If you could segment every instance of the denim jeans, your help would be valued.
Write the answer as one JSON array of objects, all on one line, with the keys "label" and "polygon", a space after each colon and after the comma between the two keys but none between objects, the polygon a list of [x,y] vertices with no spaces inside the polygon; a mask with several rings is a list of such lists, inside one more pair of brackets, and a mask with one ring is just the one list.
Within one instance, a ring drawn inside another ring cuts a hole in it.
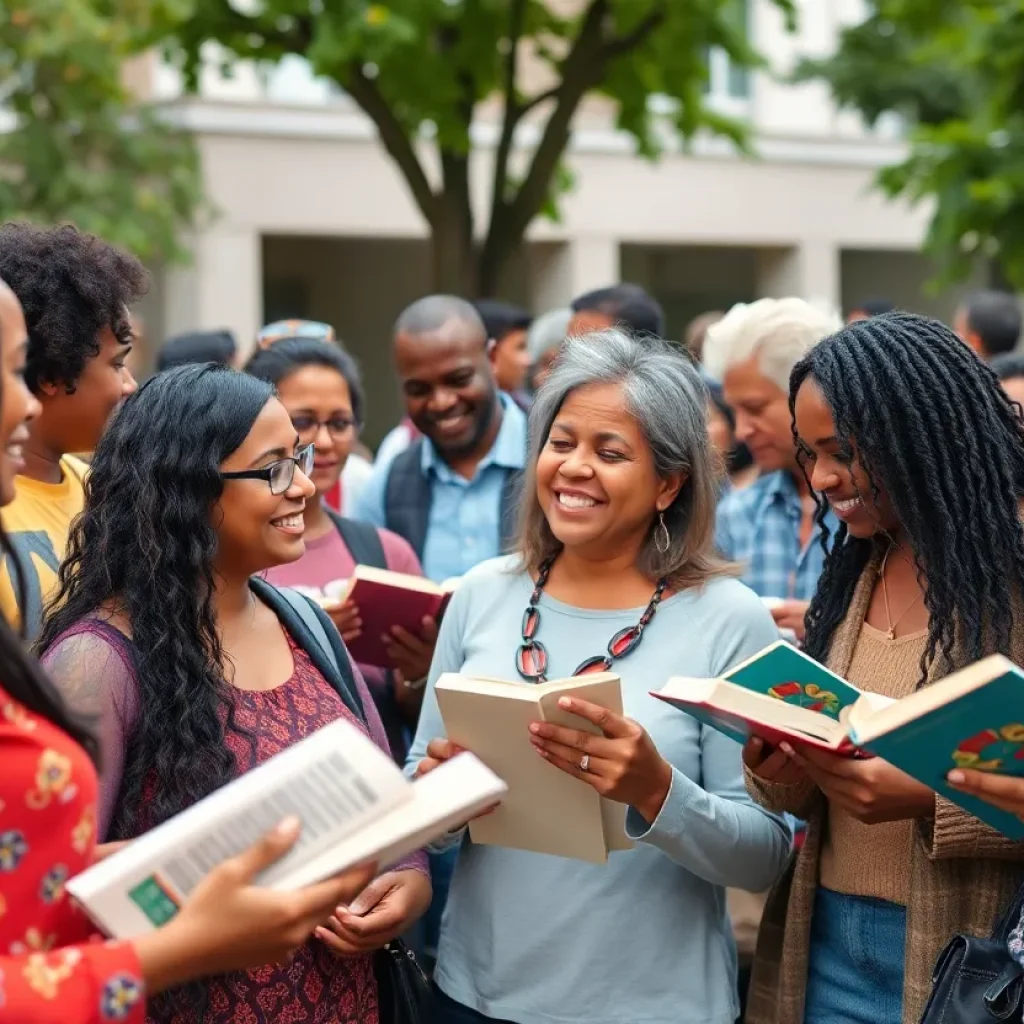
[{"label": "denim jeans", "polygon": [[454,1001],[435,985],[433,987],[437,1003],[437,1017],[430,1024],[509,1024],[509,1022],[487,1017],[472,1009]]},{"label": "denim jeans", "polygon": [[906,911],[904,907],[882,900],[842,894],[818,887],[813,914],[804,1024],[900,1024],[902,1012]]}]

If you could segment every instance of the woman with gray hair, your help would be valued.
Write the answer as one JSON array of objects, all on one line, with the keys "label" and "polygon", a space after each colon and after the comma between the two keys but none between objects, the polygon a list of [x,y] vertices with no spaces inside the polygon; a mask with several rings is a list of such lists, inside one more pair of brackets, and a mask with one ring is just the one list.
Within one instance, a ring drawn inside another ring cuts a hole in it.
[{"label": "woman with gray hair", "polygon": [[567,340],[530,413],[531,444],[518,553],[482,564],[465,576],[444,617],[409,767],[422,775],[457,752],[444,736],[433,685],[443,672],[537,682],[606,668],[621,677],[623,717],[572,697],[567,710],[599,727],[600,735],[539,724],[530,727],[536,756],[627,807],[627,832],[636,845],[599,866],[516,850],[474,845],[464,833],[451,838],[462,843],[442,928],[436,976],[444,1024],[490,1021],[573,1024],[733,1024],[737,1014],[735,951],[725,907],[725,886],[763,891],[783,869],[792,845],[787,821],[756,807],[744,791],[739,746],[648,696],[671,675],[717,676],[778,638],[770,616],[713,551],[716,473],[705,420],[706,389],[687,358],[664,343],[611,330]]}]

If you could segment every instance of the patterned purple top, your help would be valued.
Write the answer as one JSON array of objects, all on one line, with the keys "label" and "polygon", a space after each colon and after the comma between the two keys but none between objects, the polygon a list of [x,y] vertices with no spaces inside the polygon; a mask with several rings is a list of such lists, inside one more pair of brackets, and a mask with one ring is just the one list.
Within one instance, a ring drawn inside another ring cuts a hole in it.
[{"label": "patterned purple top", "polygon": [[[296,1024],[378,1024],[378,1007],[372,955],[338,958],[313,938],[285,965],[221,976],[207,981],[209,1002],[201,1024],[257,1024],[268,1021]],[[75,625],[52,646],[43,659],[51,676],[76,707],[100,714],[103,767],[99,835],[106,834],[120,787],[127,741],[138,719],[138,691],[129,639],[108,624],[90,618]],[[293,675],[282,685],[270,691],[232,690],[237,727],[256,736],[256,751],[237,730],[225,735],[243,773],[318,729],[341,717],[353,722],[387,752],[388,746],[381,724],[359,672],[354,669],[358,691],[368,716],[368,728],[355,720],[339,696],[289,634],[294,666]],[[184,1008],[157,1016],[152,1008],[147,1019],[152,1024],[200,1024],[196,1013]],[[426,872],[425,856],[419,853],[394,866],[393,871],[414,868]]]}]

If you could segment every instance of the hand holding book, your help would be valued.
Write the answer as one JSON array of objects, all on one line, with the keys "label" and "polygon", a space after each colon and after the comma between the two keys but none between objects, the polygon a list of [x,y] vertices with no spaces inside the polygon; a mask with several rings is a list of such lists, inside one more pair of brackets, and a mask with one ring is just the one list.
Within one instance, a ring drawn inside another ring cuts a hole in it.
[{"label": "hand holding book", "polygon": [[579,698],[562,697],[557,703],[562,710],[590,722],[601,730],[602,736],[545,722],[533,723],[530,728],[531,741],[540,756],[560,770],[585,782],[602,796],[622,804],[635,807],[648,823],[654,823],[668,794],[672,777],[672,767],[662,758],[646,730],[633,720]]},{"label": "hand holding book", "polygon": [[797,785],[805,781],[808,777],[804,769],[791,758],[782,747],[772,746],[756,736],[751,736],[743,746],[743,762],[751,771],[766,782],[784,785]]},{"label": "hand holding book", "polygon": [[346,645],[349,646],[361,636],[363,623],[357,606],[350,600],[345,602],[324,607],[325,611],[334,623]]},{"label": "hand holding book", "polygon": [[988,804],[1024,820],[1024,779],[1016,777],[969,769],[957,769],[948,774],[947,779],[951,786],[959,792],[974,795]]},{"label": "hand holding book", "polygon": [[197,978],[279,962],[299,947],[338,903],[347,901],[363,890],[376,872],[374,865],[353,868],[335,877],[289,892],[276,891],[257,884],[255,878],[289,853],[299,839],[300,826],[296,818],[285,821],[246,850],[220,864],[201,883],[171,922],[134,940],[146,986],[152,994]]},{"label": "hand holding book", "polygon": [[798,751],[786,741],[780,744],[781,751],[817,785],[832,804],[841,808],[858,820],[866,824],[930,817],[934,814],[935,792],[880,757],[865,759],[849,759],[821,749],[808,746]]}]

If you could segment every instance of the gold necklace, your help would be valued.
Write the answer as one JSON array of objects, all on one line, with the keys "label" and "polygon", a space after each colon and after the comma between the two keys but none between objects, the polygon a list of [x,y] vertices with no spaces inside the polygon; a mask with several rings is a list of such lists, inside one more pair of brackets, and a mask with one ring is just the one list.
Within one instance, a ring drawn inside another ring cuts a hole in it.
[{"label": "gold necklace", "polygon": [[891,617],[887,585],[885,576],[888,557],[894,545],[890,544],[883,557],[880,574],[883,594],[884,607],[887,623],[887,639],[891,641],[896,639],[896,628],[923,597],[923,592],[920,592],[894,623]]}]

